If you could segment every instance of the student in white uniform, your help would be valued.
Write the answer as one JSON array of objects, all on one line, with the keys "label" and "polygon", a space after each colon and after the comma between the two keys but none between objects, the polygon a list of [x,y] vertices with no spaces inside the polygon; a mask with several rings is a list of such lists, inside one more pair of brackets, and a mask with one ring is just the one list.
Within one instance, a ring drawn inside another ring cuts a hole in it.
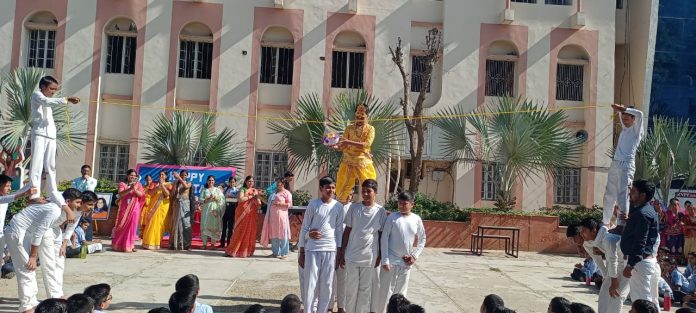
[{"label": "student in white uniform", "polygon": [[[63,280],[65,268],[65,262],[67,245],[73,234],[82,215],[87,213],[94,208],[97,200],[96,193],[89,191],[85,191],[80,194],[81,202],[80,206],[73,211],[75,218],[75,222],[68,223],[66,213],[62,211],[60,216],[51,226],[42,239],[39,256],[42,261],[42,272],[46,293],[51,298],[60,298],[64,296],[63,289]],[[63,194],[72,194],[71,197],[76,195],[75,191],[80,191],[75,188],[69,188]]]},{"label": "student in white uniform", "polygon": [[[318,298],[317,312],[323,313],[328,311],[336,262],[336,250],[341,247],[343,228],[343,207],[341,203],[333,199],[336,187],[334,179],[327,176],[319,180],[321,198],[310,201],[306,210],[299,239],[300,254],[298,258],[298,263],[304,270],[304,288],[305,298],[302,302],[306,305],[314,303],[314,299]],[[305,308],[305,313],[314,313],[309,309]],[[310,240],[304,239],[307,234]]]},{"label": "student in white uniform", "polygon": [[[398,199],[399,212],[391,213],[385,221],[381,239],[381,259],[382,267],[380,275],[380,295],[378,313],[383,312],[389,298],[394,294],[400,294],[407,296],[410,269],[416,262],[425,246],[426,240],[426,235],[422,220],[419,216],[411,212],[415,199],[412,193],[406,191],[399,194]],[[415,239],[418,238],[418,245],[414,248]]]},{"label": "student in white uniform", "polygon": [[30,196],[31,192],[36,192],[36,189],[32,189],[30,185],[26,185],[16,193],[10,194],[13,179],[9,176],[0,174],[0,266],[2,266],[4,262],[5,241],[3,229],[5,224],[6,213],[8,209],[8,204],[17,200]]},{"label": "student in white uniform", "polygon": [[[43,237],[55,221],[60,217],[61,210],[56,203],[47,203],[30,205],[14,215],[6,230],[6,239],[13,261],[18,287],[19,305],[19,312],[30,312],[38,304],[37,297],[38,290],[35,271],[37,264],[37,258]],[[81,194],[78,190],[70,188],[61,196],[66,200],[68,208],[74,209],[79,208],[81,201]],[[51,260],[42,260],[42,262],[51,262]]]},{"label": "student in white uniform", "polygon": [[[336,269],[335,275],[333,283],[331,301],[335,301],[338,309],[338,313],[346,313],[346,307],[345,303],[346,299],[346,269],[342,266],[338,266]],[[351,189],[348,199],[350,201],[343,205],[344,217],[349,210],[352,204],[354,193],[355,195],[355,189]],[[343,228],[344,232],[343,243],[345,243],[345,233],[346,225],[344,220]],[[340,257],[340,250],[339,255]]]},{"label": "student in white uniform", "polygon": [[339,254],[340,267],[345,268],[346,276],[346,311],[356,313],[375,312],[370,309],[371,290],[373,282],[374,268],[380,265],[379,254],[380,239],[384,223],[387,217],[385,209],[376,202],[378,183],[372,179],[366,179],[361,186],[362,202],[353,204],[347,213],[344,220],[346,226],[343,236],[342,250]]},{"label": "student in white uniform", "polygon": [[598,221],[591,218],[586,218],[580,223],[581,229],[581,235],[585,241],[594,247],[598,248],[605,255],[604,265],[605,271],[603,272],[605,280],[601,287],[599,294],[598,308],[597,313],[611,313],[620,312],[629,291],[629,279],[622,276],[622,271],[625,266],[625,262],[620,247],[621,236],[609,233],[609,229]]},{"label": "student in white uniform", "polygon": [[[613,213],[614,203],[617,202],[619,209],[619,214],[623,213],[627,214],[629,209],[628,193],[635,171],[635,158],[637,149],[643,134],[643,113],[639,110],[632,108],[628,108],[622,105],[612,104],[613,110],[619,114],[622,130],[620,134],[612,162],[609,170],[607,183],[603,201],[603,218],[602,222],[606,225],[610,224]],[[621,219],[617,219],[617,232],[621,231],[625,222]]]}]

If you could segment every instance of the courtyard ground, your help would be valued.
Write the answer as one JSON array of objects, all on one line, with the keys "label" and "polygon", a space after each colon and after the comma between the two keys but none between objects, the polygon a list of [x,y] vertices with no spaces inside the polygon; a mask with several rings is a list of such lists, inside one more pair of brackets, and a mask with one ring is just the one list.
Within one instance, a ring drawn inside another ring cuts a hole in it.
[{"label": "courtyard ground", "polygon": [[[225,257],[223,251],[205,251],[195,250],[190,252],[154,251],[140,250],[136,253],[126,254],[109,251],[89,256],[85,259],[67,259],[65,279],[65,291],[68,295],[80,292],[88,285],[105,282],[112,286],[113,302],[107,312],[145,312],[153,307],[166,306],[176,280],[186,274],[193,273],[199,276],[201,283],[200,302],[212,305],[215,312],[242,312],[251,304],[259,303],[269,308],[271,312],[277,312],[282,298],[289,293],[299,294],[296,253],[286,260],[273,259],[266,257],[271,252],[263,249],[257,251],[254,258],[236,259]],[[428,313],[479,312],[480,303],[486,294],[495,293],[502,296],[507,306],[521,312],[546,312],[548,303],[552,297],[561,296],[596,307],[597,292],[595,287],[585,287],[583,283],[570,281],[569,274],[574,264],[582,260],[578,257],[539,254],[521,252],[519,260],[497,252],[490,252],[481,257],[459,250],[427,248],[412,271],[408,298],[413,302],[423,305]],[[16,280],[0,279],[0,312],[17,312]],[[43,283],[39,277],[40,300],[45,294]],[[41,277],[39,268],[37,276]]]}]

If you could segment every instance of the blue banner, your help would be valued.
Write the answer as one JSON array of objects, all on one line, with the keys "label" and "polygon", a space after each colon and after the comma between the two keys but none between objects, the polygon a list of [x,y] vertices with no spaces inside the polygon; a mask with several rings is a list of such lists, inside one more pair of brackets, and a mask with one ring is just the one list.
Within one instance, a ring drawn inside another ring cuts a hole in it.
[{"label": "blue banner", "polygon": [[150,175],[154,181],[158,181],[160,171],[166,171],[167,173],[169,182],[175,182],[173,174],[174,172],[178,173],[182,170],[186,169],[189,172],[187,180],[188,181],[192,182],[192,187],[196,196],[199,196],[201,190],[205,187],[208,175],[213,175],[218,186],[228,181],[230,177],[236,175],[236,168],[232,167],[210,167],[188,166],[165,165],[155,164],[138,164],[136,169],[140,178],[140,182],[144,185],[146,176]]}]

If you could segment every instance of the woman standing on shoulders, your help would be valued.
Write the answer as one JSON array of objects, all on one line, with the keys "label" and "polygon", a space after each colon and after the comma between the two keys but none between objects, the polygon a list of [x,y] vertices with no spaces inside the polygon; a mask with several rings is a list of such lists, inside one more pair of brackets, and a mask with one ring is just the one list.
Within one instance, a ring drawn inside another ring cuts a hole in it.
[{"label": "woman standing on shoulders", "polygon": [[201,191],[200,197],[199,201],[202,203],[201,222],[201,236],[203,249],[207,249],[207,243],[210,239],[211,247],[215,249],[216,240],[221,237],[222,229],[221,231],[223,210],[225,207],[225,198],[220,188],[215,186],[215,179],[213,175],[207,177],[207,184],[205,189]]},{"label": "woman standing on shoulders", "polygon": [[277,257],[281,259],[286,259],[289,253],[290,226],[289,223],[288,209],[292,206],[292,195],[286,187],[289,184],[287,178],[279,178],[277,181],[277,190],[270,207],[269,228],[269,236],[271,240],[272,257]]},{"label": "woman standing on shoulders", "polygon": [[252,176],[247,176],[244,181],[244,184],[238,195],[238,206],[235,211],[235,222],[233,234],[230,244],[226,247],[226,255],[233,257],[247,257],[254,254],[256,243],[257,224],[258,216],[258,209],[261,204],[260,191],[254,188],[254,181]]},{"label": "woman standing on shoulders", "polygon": [[119,210],[115,225],[112,232],[112,250],[124,252],[135,252],[135,241],[137,240],[136,231],[139,225],[140,214],[145,200],[145,194],[144,189],[138,180],[138,176],[135,170],[128,169],[126,181],[119,183],[118,191],[119,199]]},{"label": "woman standing on shoulders", "polygon": [[149,201],[146,205],[146,209],[147,215],[143,216],[145,226],[142,237],[143,237],[142,248],[147,249],[156,250],[160,248],[161,242],[164,232],[170,205],[170,195],[172,188],[172,184],[168,182],[167,172],[162,170],[159,174],[159,183],[148,189]]}]

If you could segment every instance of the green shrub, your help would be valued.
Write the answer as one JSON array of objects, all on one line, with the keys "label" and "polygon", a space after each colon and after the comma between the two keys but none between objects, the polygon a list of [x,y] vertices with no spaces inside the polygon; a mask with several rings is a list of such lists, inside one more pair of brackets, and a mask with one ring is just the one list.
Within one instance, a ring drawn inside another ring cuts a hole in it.
[{"label": "green shrub", "polygon": [[[463,222],[470,220],[470,211],[462,209],[455,204],[450,202],[440,202],[427,195],[417,193],[415,197],[415,203],[412,211],[420,216],[424,220],[458,221]],[[395,198],[385,204],[385,208],[391,211],[398,211],[398,202]]]},{"label": "green shrub", "polygon": [[[16,214],[28,205],[28,202],[26,198],[13,202],[8,205],[8,210],[7,215],[5,221],[3,221],[5,225],[9,223],[13,216],[14,215]],[[4,227],[4,225],[0,225],[0,226]]]},{"label": "green shrub", "polygon": [[[98,183],[95,189],[95,193],[116,193],[118,190],[118,183],[107,179],[98,179]],[[63,180],[58,185],[58,190],[63,191],[67,189],[72,187],[72,180]]]},{"label": "green shrub", "polygon": [[293,202],[293,206],[304,206],[308,205],[312,197],[311,196],[309,192],[304,190],[297,190],[293,192],[293,196],[292,198]]},{"label": "green shrub", "polygon": [[538,210],[539,213],[544,215],[559,216],[559,224],[562,226],[567,226],[577,224],[585,218],[591,217],[601,221],[602,219],[602,208],[596,205],[589,208],[584,206],[578,206],[575,208],[557,205],[550,208],[545,207]]}]

